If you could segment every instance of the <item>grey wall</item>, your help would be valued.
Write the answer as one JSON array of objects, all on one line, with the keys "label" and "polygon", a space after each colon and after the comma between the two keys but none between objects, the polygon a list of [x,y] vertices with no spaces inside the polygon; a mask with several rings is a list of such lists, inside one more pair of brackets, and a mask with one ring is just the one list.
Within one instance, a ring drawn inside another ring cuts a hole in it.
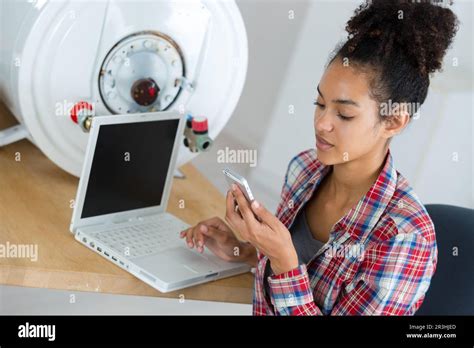
[{"label": "grey wall", "polygon": [[[245,149],[256,150],[260,162],[260,149],[263,139],[272,125],[276,103],[283,87],[282,83],[287,75],[291,59],[295,51],[295,47],[309,7],[309,1],[290,1],[286,0],[272,1],[236,0],[247,29],[249,49],[249,59],[247,77],[241,98],[232,117],[225,128],[219,135],[210,151],[202,154],[192,161],[224,194],[227,189],[227,184],[221,172],[224,167],[231,167],[246,177],[257,168],[252,168],[247,164],[225,164],[217,163],[217,152],[228,147],[232,149]],[[266,190],[253,185],[254,190],[262,197]],[[289,19],[294,13],[294,19]]]}]

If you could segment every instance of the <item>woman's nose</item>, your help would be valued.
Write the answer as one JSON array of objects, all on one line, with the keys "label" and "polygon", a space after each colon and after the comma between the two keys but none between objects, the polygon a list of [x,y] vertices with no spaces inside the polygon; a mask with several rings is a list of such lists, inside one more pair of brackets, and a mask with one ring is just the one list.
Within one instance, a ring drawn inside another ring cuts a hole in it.
[{"label": "woman's nose", "polygon": [[316,118],[315,116],[315,128],[318,133],[329,132],[333,130],[333,125],[328,113],[324,112],[317,116]]}]

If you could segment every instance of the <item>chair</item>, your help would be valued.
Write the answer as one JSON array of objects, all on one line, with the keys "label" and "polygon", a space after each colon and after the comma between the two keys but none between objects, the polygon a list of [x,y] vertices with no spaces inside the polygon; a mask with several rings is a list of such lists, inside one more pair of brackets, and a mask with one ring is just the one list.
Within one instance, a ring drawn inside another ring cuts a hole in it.
[{"label": "chair", "polygon": [[[437,268],[425,297],[424,301],[415,315],[474,315],[474,209],[438,204],[430,204],[425,206],[435,226],[438,249],[438,259]],[[458,255],[454,257],[455,251],[456,246]]]}]

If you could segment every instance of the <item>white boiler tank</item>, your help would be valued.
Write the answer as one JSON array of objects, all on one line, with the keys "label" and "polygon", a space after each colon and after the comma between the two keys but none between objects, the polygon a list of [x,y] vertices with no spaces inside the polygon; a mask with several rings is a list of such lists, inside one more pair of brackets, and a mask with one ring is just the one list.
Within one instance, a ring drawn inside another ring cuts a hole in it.
[{"label": "white boiler tank", "polygon": [[[97,117],[101,115],[173,110],[188,114],[207,117],[210,137],[215,138],[230,118],[241,94],[246,75],[248,52],[246,32],[239,10],[234,1],[222,0],[80,0],[48,1],[44,0],[2,0],[0,6],[0,97],[19,121],[21,125],[0,132],[0,146],[26,136],[55,163],[71,174],[79,176],[88,136],[73,120],[72,112],[89,112]],[[182,144],[178,158],[178,166],[197,155]]]}]

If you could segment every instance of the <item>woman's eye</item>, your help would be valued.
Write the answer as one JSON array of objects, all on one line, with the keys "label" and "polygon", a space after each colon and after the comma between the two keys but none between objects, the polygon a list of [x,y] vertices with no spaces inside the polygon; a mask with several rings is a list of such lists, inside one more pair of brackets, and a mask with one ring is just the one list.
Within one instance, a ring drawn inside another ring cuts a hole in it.
[{"label": "woman's eye", "polygon": [[[353,117],[346,116],[341,114],[342,113],[338,113],[337,116],[344,121],[350,121]],[[313,103],[316,106],[322,109],[326,108],[325,107],[325,105],[315,100]]]},{"label": "woman's eye", "polygon": [[321,108],[324,108],[326,106],[316,101],[314,101],[313,104]]},{"label": "woman's eye", "polygon": [[345,121],[348,121],[352,119],[354,117],[348,117],[343,115],[339,113],[338,112],[338,117]]}]

